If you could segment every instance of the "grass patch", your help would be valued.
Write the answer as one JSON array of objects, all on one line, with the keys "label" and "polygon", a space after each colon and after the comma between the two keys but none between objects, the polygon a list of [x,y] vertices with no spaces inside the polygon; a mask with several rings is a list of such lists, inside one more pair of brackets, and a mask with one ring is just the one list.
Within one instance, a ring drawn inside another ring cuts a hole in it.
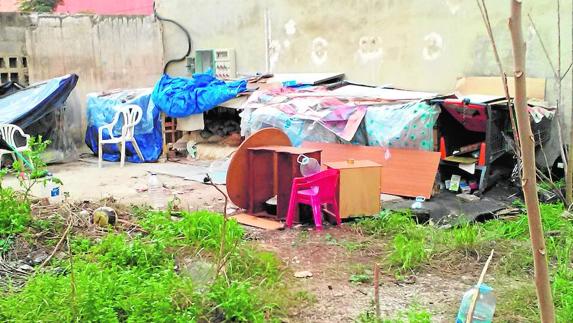
[{"label": "grass patch", "polygon": [[[391,241],[386,248],[386,256],[381,260],[398,276],[408,272],[416,272],[431,266],[439,268],[446,266],[470,264],[475,264],[479,256],[482,262],[492,248],[497,251],[489,274],[499,278],[492,284],[499,294],[497,320],[510,322],[535,321],[538,313],[534,286],[519,284],[516,288],[512,282],[532,280],[533,266],[527,216],[520,215],[512,219],[490,221],[472,224],[464,223],[450,229],[444,230],[431,226],[423,226],[415,223],[408,211],[387,213],[355,223],[355,230],[380,239]],[[541,204],[541,211],[552,281],[552,285],[558,321],[568,321],[573,315],[573,234],[573,223],[564,214],[563,204]],[[460,270],[468,269],[460,266]]]},{"label": "grass patch", "polygon": [[190,274],[183,274],[178,262],[180,257],[195,262],[200,254],[202,261],[211,262],[216,267],[224,220],[220,214],[199,211],[193,213],[181,212],[181,218],[173,220],[168,212],[150,212],[140,215],[140,225],[151,233],[145,236],[130,237],[125,234],[110,233],[98,242],[83,236],[75,236],[70,239],[70,248],[73,254],[73,263],[67,259],[52,262],[60,269],[38,274],[32,277],[21,291],[11,290],[0,293],[0,321],[15,321],[158,322],[236,321],[243,322],[280,321],[286,310],[296,299],[296,294],[287,290],[280,262],[274,254],[256,249],[248,242],[243,240],[243,229],[234,221],[228,221],[226,228],[225,263],[222,274],[215,277],[206,285],[199,287]]},{"label": "grass patch", "polygon": [[420,305],[416,304],[412,304],[405,310],[398,313],[395,317],[387,318],[377,318],[373,310],[370,310],[359,315],[355,322],[358,323],[430,323],[432,318],[431,314],[427,310],[423,309]]}]

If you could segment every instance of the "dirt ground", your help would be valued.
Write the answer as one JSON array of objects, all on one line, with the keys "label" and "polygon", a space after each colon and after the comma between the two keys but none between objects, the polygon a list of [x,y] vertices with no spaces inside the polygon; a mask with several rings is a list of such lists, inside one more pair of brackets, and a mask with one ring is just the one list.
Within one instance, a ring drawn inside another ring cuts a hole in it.
[{"label": "dirt ground", "polygon": [[[298,312],[290,314],[291,322],[352,322],[362,313],[373,308],[373,283],[357,283],[348,281],[352,274],[360,272],[369,272],[376,261],[380,263],[384,256],[380,252],[381,248],[360,246],[369,245],[361,235],[351,229],[351,225],[346,223],[339,227],[327,226],[323,232],[316,232],[308,227],[299,227],[291,230],[265,231],[249,228],[250,235],[265,249],[276,252],[286,265],[290,276],[299,271],[309,271],[313,275],[309,278],[293,278],[293,288],[305,292],[312,301]],[[64,182],[63,191],[69,192],[69,199],[76,201],[97,201],[110,197],[121,204],[128,205],[149,202],[149,197],[146,191],[148,174],[153,164],[127,164],[123,169],[116,163],[105,163],[101,170],[94,159],[59,165],[50,165],[49,170]],[[452,322],[461,296],[474,282],[478,277],[456,275],[423,273],[419,275],[400,279],[382,270],[380,294],[381,313],[389,318],[401,311],[405,310],[412,304],[418,304],[432,313],[432,322]],[[181,209],[206,209],[221,212],[223,205],[223,198],[213,187],[179,177],[159,175],[169,195],[176,195],[181,201]],[[16,178],[7,178],[8,185],[16,185]],[[33,193],[41,195],[44,191],[40,189]]]},{"label": "dirt ground", "polygon": [[[367,248],[363,250],[348,250],[348,246],[364,243],[364,238],[351,229],[347,223],[339,227],[328,227],[322,232],[316,232],[312,229],[301,227],[290,230],[261,232],[258,239],[264,248],[276,252],[287,266],[291,275],[299,271],[310,271],[313,277],[296,279],[296,288],[306,291],[315,297],[316,301],[312,306],[304,308],[298,313],[293,313],[292,322],[353,322],[360,314],[373,309],[374,289],[372,283],[354,283],[349,280],[352,274],[358,272],[371,272],[374,263],[383,259],[377,248]],[[380,303],[382,316],[390,318],[414,304],[418,304],[432,313],[432,322],[452,322],[455,318],[459,301],[464,291],[471,287],[477,277],[465,276],[435,275],[427,273],[398,280],[392,274],[386,273],[382,268],[380,280]]]},{"label": "dirt ground", "polygon": [[[69,198],[75,201],[91,200],[96,201],[107,198],[112,197],[118,202],[125,205],[134,204],[149,203],[149,197],[147,190],[148,172],[154,170],[157,164],[144,164],[126,163],[122,169],[118,163],[103,162],[103,168],[98,168],[97,159],[89,159],[85,161],[79,161],[70,163],[50,165],[48,169],[52,174],[63,182],[62,191],[69,193]],[[188,210],[206,209],[221,212],[224,203],[222,196],[211,186],[198,182],[187,180],[179,177],[157,174],[164,186],[164,194],[167,200],[175,196],[181,201],[180,208]],[[33,195],[43,197],[47,194],[41,185],[37,185],[33,191]],[[18,185],[14,177],[5,179],[8,185]]]}]

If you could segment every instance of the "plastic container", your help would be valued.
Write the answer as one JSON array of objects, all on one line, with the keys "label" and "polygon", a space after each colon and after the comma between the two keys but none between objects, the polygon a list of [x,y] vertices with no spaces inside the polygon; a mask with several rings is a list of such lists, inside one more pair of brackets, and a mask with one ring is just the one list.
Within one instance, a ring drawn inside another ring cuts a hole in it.
[{"label": "plastic container", "polygon": [[[492,288],[485,284],[481,284],[479,287],[480,292],[478,297],[473,315],[473,323],[492,323],[495,311],[496,299]],[[479,286],[474,286],[464,294],[457,317],[456,323],[465,323],[467,315],[473,296],[474,291]]]},{"label": "plastic container", "polygon": [[61,202],[63,198],[62,197],[62,192],[61,185],[53,181],[53,175],[50,173],[47,174],[46,182],[45,187],[46,185],[47,196],[50,204],[56,204]]},{"label": "plastic container", "polygon": [[166,207],[166,202],[165,195],[163,191],[163,186],[156,173],[150,173],[148,180],[148,189],[149,203],[152,208],[157,209],[162,209]]},{"label": "plastic container", "polygon": [[414,203],[411,205],[411,209],[422,209],[424,205],[423,204],[425,201],[425,197],[421,196],[417,196],[415,199]]},{"label": "plastic container", "polygon": [[308,157],[302,154],[298,156],[297,161],[300,165],[300,170],[302,175],[306,177],[317,173],[320,172],[320,165],[316,159]]},{"label": "plastic container", "polygon": [[215,184],[224,184],[226,181],[227,174],[230,163],[231,158],[225,158],[227,159],[213,161],[208,168],[207,172]]}]

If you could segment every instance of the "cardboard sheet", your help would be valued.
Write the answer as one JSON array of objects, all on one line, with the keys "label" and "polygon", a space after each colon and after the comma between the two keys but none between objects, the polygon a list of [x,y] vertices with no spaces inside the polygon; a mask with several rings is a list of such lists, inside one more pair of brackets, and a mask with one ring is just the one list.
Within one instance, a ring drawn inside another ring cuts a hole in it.
[{"label": "cardboard sheet", "polygon": [[238,222],[245,225],[264,229],[267,230],[276,230],[283,229],[284,227],[283,223],[273,220],[255,216],[244,213],[241,213],[236,215],[231,216],[230,218],[234,219]]},{"label": "cardboard sheet", "polygon": [[[473,95],[480,95],[484,97],[480,101],[490,101],[485,99],[485,96],[491,96],[490,99],[496,97],[501,98],[505,98],[504,88],[500,77],[465,77],[457,80],[455,92],[458,97],[467,97]],[[545,79],[537,78],[527,78],[527,97],[541,100],[545,100]],[[510,94],[513,98],[514,94],[514,81],[512,77],[508,77],[508,86]],[[478,101],[476,96],[473,101]]]},{"label": "cardboard sheet", "polygon": [[438,168],[440,157],[440,153],[417,150],[395,149],[389,149],[389,154],[386,154],[386,148],[382,147],[349,145],[328,143],[310,142],[304,142],[302,146],[306,148],[317,148],[322,149],[321,158],[323,164],[329,162],[344,161],[349,159],[362,160],[370,160],[382,165],[381,180],[381,193],[410,197],[422,196],[428,199],[430,198]]}]

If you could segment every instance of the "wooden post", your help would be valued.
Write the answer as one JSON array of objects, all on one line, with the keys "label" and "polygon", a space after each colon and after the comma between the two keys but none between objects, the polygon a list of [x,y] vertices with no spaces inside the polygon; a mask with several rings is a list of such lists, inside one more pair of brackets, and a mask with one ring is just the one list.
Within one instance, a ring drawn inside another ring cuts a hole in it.
[{"label": "wooden post", "polygon": [[[573,201],[573,165],[570,164],[573,162],[573,150],[571,149],[571,145],[573,142],[573,123],[570,123],[569,146],[568,154],[568,158],[566,174],[566,194],[567,208],[570,209],[572,205]],[[559,75],[560,79],[559,80],[559,102],[561,102],[561,85],[562,77],[563,76]],[[571,119],[573,122],[573,106],[572,111]],[[572,45],[572,54],[573,52],[573,43]],[[573,32],[572,35],[573,38]],[[573,95],[572,98],[573,101]]]},{"label": "wooden post", "polygon": [[166,122],[166,117],[165,113],[161,112],[161,116],[162,134],[162,140],[163,138],[162,145],[162,150],[161,159],[164,161],[168,160],[167,159],[168,148],[167,144],[166,131],[165,120]]},{"label": "wooden post", "polygon": [[381,319],[380,303],[379,292],[379,284],[380,286],[379,277],[380,271],[379,267],[377,263],[375,263],[374,266],[374,294],[375,310],[375,314],[377,319]]},{"label": "wooden post", "polygon": [[535,274],[535,283],[540,311],[541,323],[555,323],[555,316],[550,285],[546,251],[536,186],[536,177],[535,154],[534,148],[535,142],[531,129],[529,115],[527,108],[525,61],[526,46],[523,37],[521,15],[522,0],[511,0],[511,16],[509,20],[509,27],[511,35],[514,60],[515,98],[514,102],[523,163],[522,184],[527,212],[534,264]]}]

